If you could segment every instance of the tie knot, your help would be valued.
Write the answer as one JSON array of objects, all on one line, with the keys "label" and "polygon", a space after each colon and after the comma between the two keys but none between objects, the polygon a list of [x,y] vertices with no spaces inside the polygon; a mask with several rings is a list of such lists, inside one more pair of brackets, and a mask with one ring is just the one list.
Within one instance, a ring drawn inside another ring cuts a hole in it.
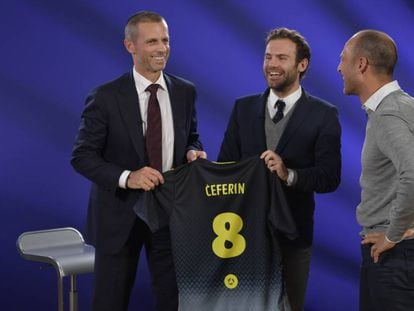
[{"label": "tie knot", "polygon": [[157,91],[160,86],[159,84],[153,84],[149,85],[146,89],[146,91],[148,91],[152,94],[156,94]]},{"label": "tie knot", "polygon": [[283,111],[286,105],[284,101],[279,99],[280,100],[277,100],[274,107],[277,108],[278,111]]}]

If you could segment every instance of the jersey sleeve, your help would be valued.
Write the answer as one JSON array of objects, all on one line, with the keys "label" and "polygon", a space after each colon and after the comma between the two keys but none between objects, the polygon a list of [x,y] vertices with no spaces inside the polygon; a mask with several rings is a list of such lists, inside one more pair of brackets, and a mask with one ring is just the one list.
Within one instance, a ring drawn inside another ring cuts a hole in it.
[{"label": "jersey sleeve", "polygon": [[165,183],[157,187],[152,191],[145,192],[140,195],[134,207],[134,210],[139,218],[146,223],[152,232],[155,232],[164,227],[168,226],[169,220],[169,215],[170,215],[174,200],[174,171],[166,172],[164,176]]},{"label": "jersey sleeve", "polygon": [[280,180],[273,174],[269,173],[268,178],[271,193],[270,198],[270,202],[269,219],[274,228],[288,238],[292,240],[298,237],[296,225],[287,202],[285,196]]}]

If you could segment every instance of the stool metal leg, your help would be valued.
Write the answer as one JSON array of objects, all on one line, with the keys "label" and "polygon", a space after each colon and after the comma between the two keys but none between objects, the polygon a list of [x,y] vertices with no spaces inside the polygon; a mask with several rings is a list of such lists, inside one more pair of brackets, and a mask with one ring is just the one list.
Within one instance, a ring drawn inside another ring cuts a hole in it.
[{"label": "stool metal leg", "polygon": [[58,311],[64,311],[63,291],[63,278],[58,272]]},{"label": "stool metal leg", "polygon": [[76,287],[76,275],[70,275],[70,290],[69,295],[70,307],[70,311],[77,311],[78,309],[78,293]]}]

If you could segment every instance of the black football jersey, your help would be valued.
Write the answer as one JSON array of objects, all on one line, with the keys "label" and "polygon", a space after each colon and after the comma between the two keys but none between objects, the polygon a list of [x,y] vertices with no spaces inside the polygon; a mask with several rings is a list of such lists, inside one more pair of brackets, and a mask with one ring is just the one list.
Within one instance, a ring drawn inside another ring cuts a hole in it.
[{"label": "black football jersey", "polygon": [[139,204],[136,208],[137,213],[154,231],[163,226],[169,224],[170,228],[174,261],[176,270],[179,293],[179,310],[187,311],[232,311],[289,310],[283,283],[281,260],[275,233],[283,234],[293,239],[296,235],[296,228],[285,199],[279,179],[267,169],[263,160],[258,157],[253,157],[237,163],[216,163],[201,159],[184,165],[164,174],[165,183],[152,192],[146,194],[145,204]]}]

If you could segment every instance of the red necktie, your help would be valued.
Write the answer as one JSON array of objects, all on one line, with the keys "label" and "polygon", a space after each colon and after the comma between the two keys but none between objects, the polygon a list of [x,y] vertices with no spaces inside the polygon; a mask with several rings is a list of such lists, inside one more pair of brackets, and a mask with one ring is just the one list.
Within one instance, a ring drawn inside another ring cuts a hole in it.
[{"label": "red necktie", "polygon": [[150,91],[150,95],[148,103],[147,118],[146,145],[147,150],[147,154],[149,161],[150,167],[162,172],[162,126],[160,109],[159,104],[157,97],[157,91],[160,85],[156,84],[152,84],[147,87],[146,91]]}]

